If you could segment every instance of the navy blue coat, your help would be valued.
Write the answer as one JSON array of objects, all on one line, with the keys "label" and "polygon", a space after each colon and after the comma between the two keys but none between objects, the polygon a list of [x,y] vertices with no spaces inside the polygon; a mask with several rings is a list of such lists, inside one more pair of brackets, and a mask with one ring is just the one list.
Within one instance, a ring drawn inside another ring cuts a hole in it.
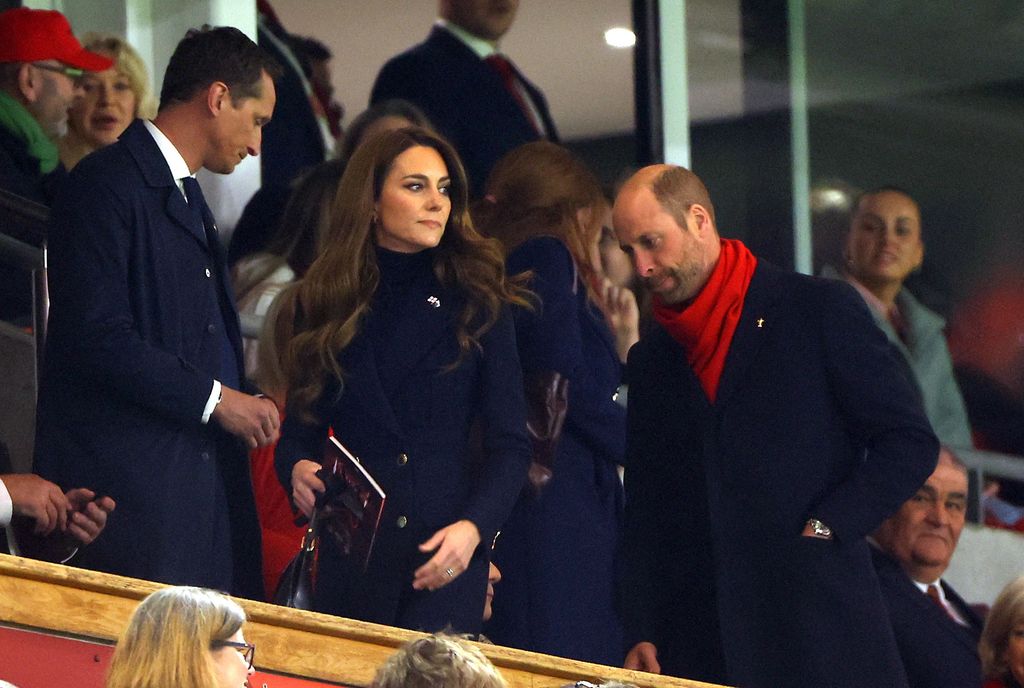
[{"label": "navy blue coat", "polygon": [[956,622],[915,585],[897,561],[874,547],[871,553],[907,677],[910,688],[962,688],[981,685],[982,677],[981,663],[978,652],[978,644],[984,622],[971,607],[945,582],[941,583],[947,600],[969,625],[965,627]]},{"label": "navy blue coat", "polygon": [[[51,213],[49,253],[50,319],[38,413],[35,470],[65,488],[87,486],[118,501],[102,536],[75,559],[83,567],[167,583],[209,586],[256,598],[260,597],[260,541],[246,451],[214,423],[203,425],[200,420],[222,361],[220,322],[226,322],[240,377],[242,364],[240,334],[220,245],[208,246],[201,221],[190,210],[153,138],[138,119],[116,143],[86,158],[72,171]],[[216,288],[224,304],[224,320],[216,313]]]},{"label": "navy blue coat", "polygon": [[[666,674],[754,688],[906,686],[903,671],[864,537],[913,494],[934,468],[939,448],[912,388],[862,301],[849,285],[783,272],[759,260],[746,296],[713,406],[708,401],[679,344],[659,326],[630,351],[628,377],[630,384],[622,599],[629,642],[654,641]],[[817,517],[834,530],[832,541],[800,537],[807,518]]]},{"label": "navy blue coat", "polygon": [[[316,606],[321,612],[431,632],[450,626],[461,633],[478,633],[482,618],[491,540],[504,522],[525,479],[530,452],[525,432],[525,404],[511,312],[505,312],[455,370],[445,370],[460,354],[455,332],[464,297],[457,287],[443,287],[431,272],[408,266],[417,276],[395,297],[383,302],[380,287],[368,316],[340,359],[346,375],[340,397],[336,385],[327,389],[317,409],[321,422],[304,423],[295,412],[287,414],[275,457],[279,478],[289,492],[292,467],[300,458],[319,460],[329,428],[362,462],[387,494],[380,528],[366,574],[330,546],[322,548]],[[416,549],[435,532],[463,518],[472,521],[481,533],[481,544],[467,570],[436,592],[412,590],[413,571],[432,557]],[[481,423],[484,456],[474,458],[470,439],[473,423]]]},{"label": "navy blue coat", "polygon": [[257,31],[258,43],[282,68],[282,74],[275,82],[276,99],[273,118],[267,123],[262,132],[261,152],[259,157],[263,183],[285,188],[301,173],[326,160],[325,142],[309,96],[302,82],[302,76],[282,51],[275,34],[261,23]]},{"label": "navy blue coat", "polygon": [[623,658],[621,625],[614,607],[614,560],[621,527],[622,489],[617,470],[625,455],[625,408],[612,399],[621,381],[622,369],[609,328],[599,310],[589,301],[568,249],[556,238],[544,237],[525,242],[508,257],[509,273],[533,270],[530,288],[540,298],[536,310],[518,310],[516,320],[518,347],[524,371],[557,371],[569,380],[568,409],[554,464],[553,476],[538,498],[530,488],[523,491],[495,549],[495,560],[504,576],[494,598],[494,617],[485,632],[498,644],[613,666],[621,665]]},{"label": "navy blue coat", "polygon": [[[498,73],[461,41],[443,28],[434,27],[424,42],[389,60],[378,74],[370,96],[371,105],[390,99],[406,99],[421,108],[435,126],[457,149],[465,167],[473,197],[481,196],[488,176],[493,166],[504,154],[525,143],[538,139],[539,135],[518,103],[506,89]],[[544,96],[540,90],[518,74],[534,103],[551,139],[557,142],[557,133]]]}]

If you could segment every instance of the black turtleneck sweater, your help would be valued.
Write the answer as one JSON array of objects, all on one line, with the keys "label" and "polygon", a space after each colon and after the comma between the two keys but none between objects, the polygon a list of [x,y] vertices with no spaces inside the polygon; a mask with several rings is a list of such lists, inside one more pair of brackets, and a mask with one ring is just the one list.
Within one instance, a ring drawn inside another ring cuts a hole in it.
[{"label": "black turtleneck sweater", "polygon": [[433,270],[434,250],[428,249],[415,253],[403,253],[377,247],[376,252],[380,276],[380,282],[372,303],[370,314],[366,322],[367,334],[372,338],[378,367],[378,372],[385,394],[390,398],[398,380],[393,379],[393,372],[401,368],[393,358],[396,349],[393,345],[397,337],[415,337],[415,332],[396,332],[396,327],[405,309],[420,305],[418,301],[425,299],[436,289],[437,283]]}]

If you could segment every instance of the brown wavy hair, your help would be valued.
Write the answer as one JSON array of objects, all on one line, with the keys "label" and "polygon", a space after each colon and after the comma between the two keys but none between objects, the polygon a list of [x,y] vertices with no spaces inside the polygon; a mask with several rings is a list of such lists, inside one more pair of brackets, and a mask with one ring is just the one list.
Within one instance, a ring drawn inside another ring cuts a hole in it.
[{"label": "brown wavy hair", "polygon": [[322,252],[307,271],[305,278],[281,295],[282,303],[274,323],[274,338],[288,384],[288,407],[307,420],[315,418],[313,408],[330,380],[343,381],[344,373],[338,357],[357,335],[379,285],[380,275],[375,249],[375,234],[372,230],[375,207],[386,178],[397,156],[416,145],[433,148],[444,160],[450,179],[451,213],[439,244],[433,251],[433,271],[443,286],[457,288],[465,295],[465,304],[457,320],[456,336],[461,353],[451,366],[457,366],[479,343],[479,338],[496,322],[505,304],[526,304],[523,287],[506,276],[501,246],[496,240],[483,238],[474,228],[468,210],[468,188],[464,169],[453,147],[437,135],[421,128],[411,127],[382,133],[358,146],[344,172],[331,208],[331,224],[326,234]]},{"label": "brown wavy hair", "polygon": [[[568,248],[582,276],[592,301],[599,302],[593,286],[597,276],[591,262],[591,249],[596,246],[602,227],[602,216],[609,205],[598,180],[582,161],[562,146],[546,141],[536,141],[518,147],[501,158],[492,170],[487,182],[485,198],[474,209],[474,217],[483,234],[499,239],[509,253],[528,239],[539,236],[552,236],[561,240]],[[586,225],[580,221],[579,210],[590,210],[591,216]]]}]

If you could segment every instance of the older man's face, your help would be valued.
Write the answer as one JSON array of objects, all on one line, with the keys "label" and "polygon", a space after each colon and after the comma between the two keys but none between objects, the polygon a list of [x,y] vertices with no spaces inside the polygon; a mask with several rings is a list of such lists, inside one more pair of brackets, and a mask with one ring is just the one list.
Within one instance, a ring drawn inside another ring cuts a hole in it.
[{"label": "older man's face", "polygon": [[968,482],[966,472],[941,456],[938,466],[919,491],[876,531],[875,539],[881,547],[897,559],[912,578],[922,583],[930,583],[939,578],[949,565],[965,523]]},{"label": "older man's face", "polygon": [[512,27],[520,0],[447,0],[448,19],[476,36],[489,41],[497,41]]},{"label": "older man's face", "polygon": [[52,138],[60,138],[67,133],[68,110],[74,100],[77,90],[76,80],[61,71],[65,67],[53,59],[28,66],[34,71],[33,79],[38,85],[34,92],[34,97],[27,107],[46,134]]}]

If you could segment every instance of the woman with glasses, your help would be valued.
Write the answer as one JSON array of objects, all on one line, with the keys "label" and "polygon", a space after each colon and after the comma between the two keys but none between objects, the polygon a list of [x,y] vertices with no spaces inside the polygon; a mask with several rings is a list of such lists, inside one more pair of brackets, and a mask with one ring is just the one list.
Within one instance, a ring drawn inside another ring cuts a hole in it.
[{"label": "woman with glasses", "polygon": [[231,599],[215,591],[193,587],[169,587],[151,594],[137,607],[119,640],[111,664],[105,688],[241,688],[248,685],[248,677],[253,673],[254,645],[245,642],[242,630],[246,617],[241,607]]}]

